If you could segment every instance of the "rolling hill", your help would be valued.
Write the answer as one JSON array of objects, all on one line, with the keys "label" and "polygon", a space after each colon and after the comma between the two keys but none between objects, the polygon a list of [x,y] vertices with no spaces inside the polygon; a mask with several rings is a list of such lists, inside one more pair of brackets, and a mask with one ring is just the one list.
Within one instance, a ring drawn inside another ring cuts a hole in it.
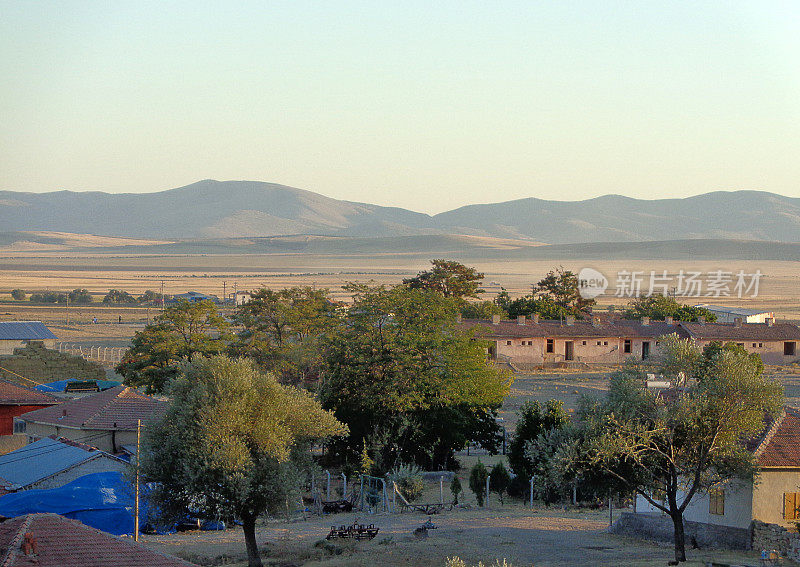
[{"label": "rolling hill", "polygon": [[714,192],[688,198],[643,200],[613,195],[572,202],[528,198],[500,203],[471,205],[432,216],[399,208],[338,200],[296,188],[264,182],[206,180],[179,188],[154,193],[120,194],[63,191],[43,193],[0,192],[0,227],[9,233],[17,231],[76,233],[125,238],[165,240],[202,239],[208,245],[215,239],[309,235],[360,238],[385,238],[433,235],[461,235],[552,244],[631,242],[700,239],[800,242],[800,200],[758,191]]}]

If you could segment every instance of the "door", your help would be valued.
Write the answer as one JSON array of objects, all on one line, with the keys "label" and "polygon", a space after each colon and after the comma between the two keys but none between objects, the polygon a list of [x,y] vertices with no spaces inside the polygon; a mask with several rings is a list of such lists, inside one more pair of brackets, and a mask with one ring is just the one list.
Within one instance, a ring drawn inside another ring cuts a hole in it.
[{"label": "door", "polygon": [[565,360],[570,361],[574,360],[574,341],[565,341]]},{"label": "door", "polygon": [[642,358],[643,360],[648,358],[650,354],[650,342],[646,341],[645,340],[642,344]]}]

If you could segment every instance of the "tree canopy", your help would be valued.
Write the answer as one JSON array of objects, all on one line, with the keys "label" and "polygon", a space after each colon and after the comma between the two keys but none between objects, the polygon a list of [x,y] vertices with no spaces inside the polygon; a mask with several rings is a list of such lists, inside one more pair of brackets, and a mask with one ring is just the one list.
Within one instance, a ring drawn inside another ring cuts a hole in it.
[{"label": "tree canopy", "polygon": [[[682,514],[695,495],[731,478],[752,478],[756,471],[755,457],[743,443],[763,431],[766,418],[779,410],[783,397],[781,385],[761,375],[763,367],[745,352],[733,349],[721,349],[704,357],[691,342],[674,337],[661,343],[668,352],[656,370],[683,385],[661,393],[654,393],[646,388],[645,368],[627,367],[612,376],[608,398],[605,402],[585,409],[582,416],[585,427],[582,439],[569,466],[579,469],[601,471],[627,489],[642,496],[653,506],[671,516],[675,533],[675,557],[677,561],[686,561]],[[696,376],[703,365],[707,366],[700,379],[685,379],[678,376]]]},{"label": "tree canopy", "polygon": [[182,365],[198,357],[207,357],[224,353],[231,338],[230,325],[218,311],[214,303],[208,300],[199,302],[182,302],[166,309],[141,331],[137,331],[132,340],[132,346],[125,354],[116,369],[125,379],[126,384],[136,386],[145,386],[148,392],[161,392],[166,389],[168,382],[180,374]]},{"label": "tree canopy", "polygon": [[139,302],[136,298],[129,293],[123,290],[111,289],[104,297],[102,301],[103,303],[112,304],[135,304]]},{"label": "tree canopy", "polygon": [[423,289],[436,291],[448,298],[452,297],[459,299],[477,297],[483,290],[479,289],[484,275],[472,267],[468,267],[458,262],[441,259],[435,259],[431,261],[432,269],[420,272],[414,278],[404,279],[403,283],[412,289]]},{"label": "tree canopy", "polygon": [[667,317],[682,321],[697,321],[699,317],[704,317],[707,322],[713,322],[717,319],[715,314],[707,309],[679,303],[674,297],[663,295],[653,295],[649,296],[643,296],[633,299],[623,313],[623,319],[639,319],[643,317],[648,317],[653,320],[663,320]]},{"label": "tree canopy", "polygon": [[340,332],[328,337],[325,348],[325,376],[320,392],[323,407],[334,411],[338,419],[350,425],[350,436],[338,443],[337,453],[355,461],[365,441],[378,471],[385,471],[400,463],[414,463],[427,469],[454,466],[453,453],[471,440],[479,441],[486,447],[496,447],[499,429],[495,415],[511,383],[510,375],[487,363],[485,345],[469,332],[459,330],[454,323],[459,303],[434,291],[400,286],[389,288],[353,284],[346,288],[355,296]]},{"label": "tree canopy", "polygon": [[309,442],[347,433],[347,429],[305,391],[280,385],[274,377],[258,372],[251,361],[214,357],[195,361],[170,386],[171,401],[166,415],[158,422],[144,430],[141,458],[141,473],[146,481],[156,483],[151,496],[165,518],[179,518],[191,508],[210,518],[236,519],[242,522],[250,567],[262,565],[255,536],[255,521],[261,514],[285,511],[289,502],[296,502],[301,483],[310,466]]},{"label": "tree canopy", "polygon": [[580,316],[582,312],[596,303],[595,299],[586,299],[581,296],[578,278],[573,272],[560,267],[551,271],[535,285],[534,292],[537,297],[548,297],[558,306],[573,315]]},{"label": "tree canopy", "polygon": [[250,301],[237,308],[234,319],[242,328],[231,348],[232,353],[254,359],[262,369],[275,373],[283,383],[313,385],[318,379],[322,364],[321,343],[323,338],[337,329],[340,322],[338,315],[339,306],[330,299],[328,290],[296,287],[275,291],[265,288],[252,293]]}]

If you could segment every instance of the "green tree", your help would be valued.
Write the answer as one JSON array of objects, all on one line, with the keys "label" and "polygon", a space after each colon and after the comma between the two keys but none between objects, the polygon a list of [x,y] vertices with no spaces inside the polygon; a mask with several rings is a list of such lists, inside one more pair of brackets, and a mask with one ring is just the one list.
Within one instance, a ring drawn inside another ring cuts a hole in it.
[{"label": "green tree", "polygon": [[73,304],[85,304],[92,303],[93,299],[91,295],[87,289],[75,289],[68,294],[69,302]]},{"label": "green tree", "polygon": [[237,308],[234,319],[242,328],[231,348],[233,354],[253,358],[262,369],[275,373],[283,383],[310,385],[315,384],[319,377],[322,365],[322,342],[330,334],[335,332],[341,321],[338,315],[339,306],[331,300],[327,289],[319,289],[294,287],[275,291],[263,288],[253,293],[250,301]]},{"label": "green tree", "polygon": [[[642,496],[653,506],[671,517],[674,528],[675,560],[686,560],[683,513],[696,494],[732,478],[752,478],[756,470],[755,458],[742,441],[755,437],[763,430],[765,419],[779,410],[783,397],[781,385],[762,376],[762,369],[749,354],[727,349],[712,358],[710,368],[703,378],[664,394],[655,394],[646,388],[643,372],[626,368],[612,376],[607,400],[586,410],[582,417],[586,426],[580,448],[571,467],[599,471],[614,479],[628,490]],[[691,362],[683,368],[673,365],[665,375],[675,379],[677,372],[692,373]],[[664,343],[664,349],[678,348],[678,341]],[[689,341],[684,341],[683,350],[690,348]]]},{"label": "green tree", "polygon": [[559,429],[565,426],[569,421],[569,416],[564,409],[562,400],[550,399],[543,408],[537,400],[525,402],[519,410],[515,433],[509,444],[508,460],[514,474],[524,478],[526,482],[530,479],[534,471],[536,464],[525,455],[526,444],[534,440],[540,435],[552,429]]},{"label": "green tree", "polygon": [[137,298],[138,303],[142,304],[161,305],[162,296],[161,294],[152,290],[147,290]]},{"label": "green tree", "polygon": [[495,492],[498,496],[502,505],[504,502],[504,495],[508,488],[511,481],[511,476],[502,462],[498,462],[492,469],[489,478],[490,491]]},{"label": "green tree", "polygon": [[500,315],[504,317],[508,314],[494,301],[480,301],[478,302],[465,302],[460,310],[462,317],[469,319],[491,319],[495,315]]},{"label": "green tree", "polygon": [[509,318],[514,319],[521,315],[530,316],[537,313],[542,319],[560,319],[570,315],[577,315],[573,309],[564,307],[556,303],[552,297],[545,295],[539,296],[528,295],[511,300],[510,297],[506,304],[506,311]]},{"label": "green tree", "polygon": [[20,289],[16,289],[12,290],[11,295],[14,300],[20,301],[25,300],[26,296],[26,294],[24,290]]},{"label": "green tree", "polygon": [[536,297],[549,297],[558,306],[577,316],[596,303],[595,299],[585,299],[580,295],[578,277],[573,272],[560,268],[551,271],[541,280],[536,285],[534,289]]},{"label": "green tree", "polygon": [[160,421],[145,429],[141,453],[141,474],[147,482],[156,483],[151,496],[159,511],[167,518],[179,518],[191,508],[209,517],[231,518],[242,522],[250,567],[262,566],[255,534],[255,526],[258,516],[285,511],[286,504],[297,500],[300,486],[311,464],[310,442],[346,433],[346,428],[327,412],[305,391],[281,385],[271,376],[257,372],[251,361],[214,357],[195,361],[187,368],[186,373],[171,384],[169,410]]},{"label": "green tree", "polygon": [[145,386],[148,392],[164,392],[169,382],[180,374],[182,365],[199,357],[208,357],[224,353],[232,337],[229,324],[219,312],[212,301],[207,300],[199,302],[182,302],[167,309],[141,331],[137,331],[132,340],[132,346],[125,354],[116,369],[125,379],[126,384],[134,386]]},{"label": "green tree", "polygon": [[460,299],[476,297],[484,291],[479,288],[485,274],[477,272],[475,268],[466,266],[458,262],[441,259],[431,260],[432,269],[420,272],[414,278],[404,279],[402,283],[413,289],[433,290],[441,293],[444,297]]},{"label": "green tree", "polygon": [[138,300],[126,291],[111,289],[103,298],[102,302],[108,304],[134,304],[138,303]]},{"label": "green tree", "polygon": [[429,470],[455,466],[454,452],[464,447],[469,440],[496,451],[499,431],[495,415],[510,386],[511,375],[487,363],[484,344],[474,339],[473,332],[461,330],[456,326],[457,301],[430,290],[416,290],[401,285],[391,289],[351,284],[346,288],[355,296],[339,332],[329,336],[325,346],[325,377],[320,389],[320,396],[324,407],[335,411],[337,418],[350,426],[351,436],[337,443],[334,453],[354,460],[364,438],[369,442],[378,472],[388,470],[398,463],[414,463]]},{"label": "green tree", "polygon": [[480,460],[470,469],[469,484],[470,490],[474,493],[479,507],[483,507],[485,502],[486,479],[490,476],[486,468]]},{"label": "green tree", "polygon": [[68,294],[56,292],[46,291],[47,292],[33,293],[31,294],[29,300],[34,303],[43,303],[54,304],[52,303],[66,304],[68,300]]},{"label": "green tree", "polygon": [[704,317],[707,322],[716,322],[716,315],[704,308],[687,305],[679,303],[674,297],[662,295],[639,296],[630,302],[627,308],[623,313],[623,319],[639,319],[643,317],[648,317],[653,320],[663,320],[667,317],[682,321],[697,321],[699,317]]},{"label": "green tree", "polygon": [[453,506],[458,505],[459,501],[459,496],[463,491],[462,485],[460,480],[456,474],[454,474],[450,484],[450,490],[453,497]]}]

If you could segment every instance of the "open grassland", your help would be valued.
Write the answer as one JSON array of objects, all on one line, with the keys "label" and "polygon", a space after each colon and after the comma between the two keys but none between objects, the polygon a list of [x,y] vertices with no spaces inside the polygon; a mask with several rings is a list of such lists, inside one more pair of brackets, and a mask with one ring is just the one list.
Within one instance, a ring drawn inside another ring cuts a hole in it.
[{"label": "open grassland", "polygon": [[10,299],[10,291],[16,287],[29,291],[62,291],[85,287],[99,300],[110,289],[121,289],[137,295],[148,289],[160,292],[162,280],[166,294],[176,294],[191,290],[222,296],[223,292],[254,289],[264,286],[276,289],[292,286],[313,286],[330,289],[336,299],[347,300],[347,294],[339,288],[348,281],[394,284],[427,268],[432,257],[439,256],[455,259],[475,267],[485,273],[485,298],[491,298],[504,287],[513,295],[529,293],[531,284],[559,265],[577,272],[583,267],[592,267],[602,272],[610,281],[610,289],[598,299],[599,309],[624,305],[630,298],[616,296],[616,275],[623,270],[644,272],[642,291],[649,289],[649,274],[654,271],[659,276],[665,269],[673,281],[680,270],[708,273],[718,270],[751,273],[760,270],[762,275],[758,297],[692,297],[681,300],[690,303],[704,302],[774,311],[779,319],[800,320],[800,270],[797,262],[766,260],[624,260],[570,259],[566,261],[484,257],[478,255],[405,253],[303,254],[298,253],[145,255],[97,254],[72,250],[61,254],[50,253],[0,256],[0,299]]}]

